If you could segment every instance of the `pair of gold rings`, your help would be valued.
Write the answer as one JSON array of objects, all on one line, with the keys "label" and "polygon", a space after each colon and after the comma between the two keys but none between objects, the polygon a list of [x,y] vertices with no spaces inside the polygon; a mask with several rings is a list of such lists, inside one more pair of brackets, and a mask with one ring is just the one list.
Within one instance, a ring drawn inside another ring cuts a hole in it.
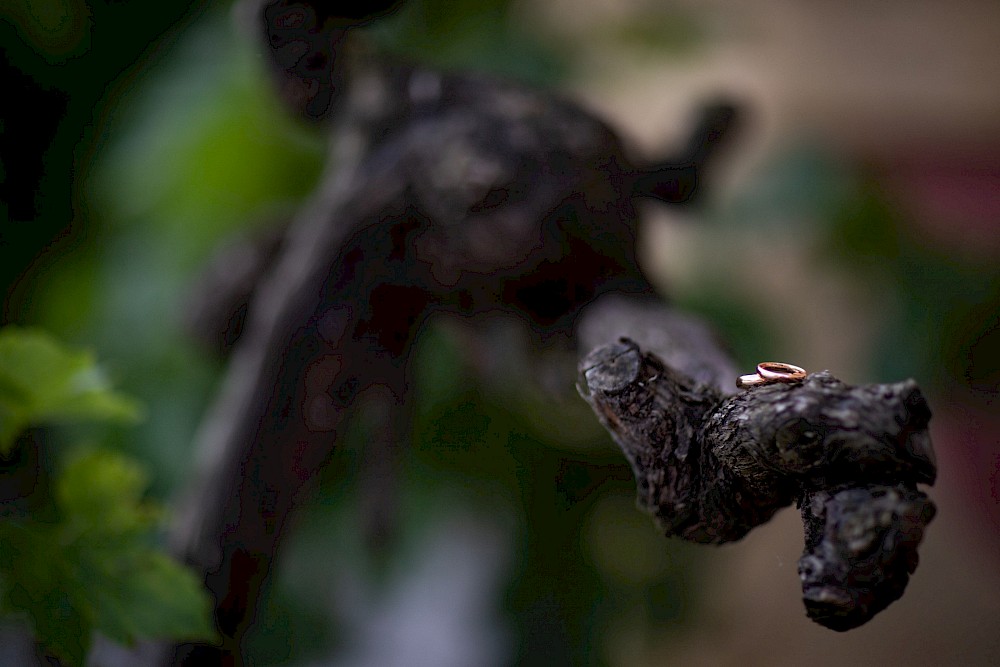
[{"label": "pair of gold rings", "polygon": [[805,378],[807,374],[803,368],[790,364],[779,362],[762,362],[757,364],[757,372],[753,374],[743,375],[739,377],[736,383],[738,388],[748,388],[754,386],[766,384],[795,382]]}]

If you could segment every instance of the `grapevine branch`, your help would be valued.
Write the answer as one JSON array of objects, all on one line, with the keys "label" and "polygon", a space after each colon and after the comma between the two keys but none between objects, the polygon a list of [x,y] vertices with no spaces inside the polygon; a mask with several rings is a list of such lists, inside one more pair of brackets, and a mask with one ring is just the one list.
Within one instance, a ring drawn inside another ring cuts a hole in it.
[{"label": "grapevine branch", "polygon": [[755,386],[727,397],[713,384],[696,381],[627,338],[592,351],[580,363],[582,394],[630,461],[637,481],[639,504],[654,516],[665,534],[700,543],[720,543],[740,539],[754,527],[767,521],[779,509],[795,502],[801,510],[805,529],[805,550],[798,565],[808,617],[838,632],[858,627],[901,596],[917,562],[917,547],[936,508],[916,484],[933,484],[936,470],[927,427],[931,411],[914,381],[849,387],[826,371],[810,374],[803,381]]}]

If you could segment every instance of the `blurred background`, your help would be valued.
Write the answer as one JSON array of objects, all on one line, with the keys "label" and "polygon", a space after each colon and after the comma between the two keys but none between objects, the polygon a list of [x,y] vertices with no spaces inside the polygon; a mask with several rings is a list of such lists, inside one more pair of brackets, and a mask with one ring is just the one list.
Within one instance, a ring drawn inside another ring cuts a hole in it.
[{"label": "blurred background", "polygon": [[[576,100],[615,127],[638,161],[659,157],[681,142],[700,103],[724,94],[747,110],[739,139],[710,176],[710,199],[695,212],[645,205],[641,239],[646,269],[670,299],[715,324],[746,368],[772,357],[859,383],[916,379],[929,398],[940,476],[931,494],[940,509],[921,550],[921,563],[904,597],[861,629],[837,635],[806,620],[795,570],[802,543],[799,516],[790,509],[734,546],[704,547],[664,539],[635,507],[631,471],[581,400],[540,416],[530,397],[473,382],[446,331],[429,331],[418,348],[415,434],[399,481],[396,538],[377,550],[360,537],[367,494],[362,466],[365,419],[328,468],[313,502],[302,510],[247,646],[248,665],[385,665],[996,664],[1000,657],[1000,82],[1000,5],[986,1],[861,3],[614,0],[410,0],[369,32],[382,47],[440,67],[486,71],[545,87]],[[0,272],[4,323],[31,323],[96,350],[122,388],[145,400],[150,417],[139,427],[109,429],[99,435],[147,463],[157,498],[170,499],[191,471],[191,437],[224,364],[185,333],[184,322],[209,257],[220,245],[284,221],[316,182],[324,153],[323,128],[298,123],[278,104],[256,44],[237,31],[225,1],[8,0],[0,6],[3,94],[0,110]]]}]

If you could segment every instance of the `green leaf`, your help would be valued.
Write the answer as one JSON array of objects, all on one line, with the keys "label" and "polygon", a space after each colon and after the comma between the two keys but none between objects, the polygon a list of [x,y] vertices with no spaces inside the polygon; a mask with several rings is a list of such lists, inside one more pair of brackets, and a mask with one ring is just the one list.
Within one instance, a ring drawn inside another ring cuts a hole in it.
[{"label": "green leaf", "polygon": [[153,528],[160,513],[153,505],[142,501],[142,496],[148,482],[145,472],[138,464],[110,450],[96,449],[77,453],[69,459],[56,484],[55,493],[57,503],[64,513],[66,527],[83,537],[91,537],[103,541],[132,535]]},{"label": "green leaf", "polygon": [[212,607],[203,585],[192,572],[163,554],[150,549],[141,549],[118,558],[102,558],[91,563],[90,575],[82,584],[94,607],[96,627],[109,638],[127,645],[139,637],[169,637],[173,639],[205,639],[213,636]]},{"label": "green leaf", "polygon": [[49,335],[39,330],[14,327],[0,329],[0,455],[8,453],[16,437],[25,427],[46,421],[91,420],[134,421],[140,416],[140,407],[131,399],[111,390],[109,381],[96,364],[90,352],[67,349]]},{"label": "green leaf", "polygon": [[12,408],[3,402],[2,389],[0,389],[0,456],[7,454],[17,437],[28,425],[28,421],[23,412]]},{"label": "green leaf", "polygon": [[214,635],[211,601],[198,577],[151,546],[151,533],[160,515],[159,509],[142,499],[147,479],[139,465],[109,450],[89,450],[73,455],[55,482],[54,494],[60,520],[51,524],[36,519],[0,520],[0,609],[22,615],[30,621],[40,642],[67,665],[83,665],[94,630],[126,645],[146,636],[180,640],[211,639]]},{"label": "green leaf", "polygon": [[82,598],[73,573],[74,568],[60,540],[57,526],[35,522],[16,523],[0,521],[0,590],[3,594],[0,605],[4,611],[25,617],[33,627],[35,636],[48,652],[56,656],[67,666],[82,665],[90,646],[93,627],[88,601]]},{"label": "green leaf", "polygon": [[71,459],[57,483],[56,498],[65,515],[63,538],[72,548],[79,575],[78,586],[90,605],[96,628],[111,638],[129,644],[137,638],[154,636],[181,639],[212,637],[211,606],[204,587],[191,572],[148,546],[146,536],[160,514],[157,508],[141,499],[147,483],[146,475],[138,465],[109,450],[86,451]]}]

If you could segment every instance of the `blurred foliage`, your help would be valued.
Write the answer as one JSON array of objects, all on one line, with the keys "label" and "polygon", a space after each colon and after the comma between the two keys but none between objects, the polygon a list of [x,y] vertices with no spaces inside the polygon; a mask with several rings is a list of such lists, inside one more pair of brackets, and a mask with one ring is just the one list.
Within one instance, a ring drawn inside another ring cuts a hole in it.
[{"label": "blurred foliage", "polygon": [[81,205],[76,189],[94,144],[104,139],[94,135],[101,115],[116,106],[119,89],[115,84],[127,85],[205,5],[205,0],[159,3],[130,0],[13,0],[0,2],[0,78],[4,83],[4,104],[0,104],[0,280],[4,295],[3,322],[30,320],[18,311],[25,306],[20,298],[10,302],[10,291],[37,256],[57,239],[72,242],[87,234],[87,220],[77,218]]},{"label": "blurred foliage", "polygon": [[134,401],[111,390],[109,381],[96,365],[92,353],[67,350],[42,331],[7,327],[0,331],[0,456],[8,455],[17,435],[30,425],[62,420],[87,419],[135,422],[140,409]]},{"label": "blurred foliage", "polygon": [[206,252],[228,234],[269,223],[275,215],[285,214],[314,187],[325,152],[325,142],[321,129],[299,124],[288,116],[272,88],[271,76],[255,45],[234,31],[228,16],[214,14],[187,34],[182,45],[152,73],[154,84],[135,90],[123,90],[117,105],[128,112],[111,113],[106,131],[119,137],[99,151],[93,179],[88,182],[88,199],[117,230],[140,227],[168,249],[179,271],[188,273],[203,262]]},{"label": "blurred foliage", "polygon": [[444,69],[476,71],[502,75],[541,85],[552,84],[565,76],[568,65],[559,52],[530,35],[511,20],[511,0],[407,0],[393,15],[374,24],[369,31],[376,43],[387,51]]},{"label": "blurred foliage", "polygon": [[64,0],[11,0],[5,4],[3,13],[26,42],[49,63],[60,63],[83,54],[88,49],[91,26],[89,12],[85,2],[78,0],[68,2]]},{"label": "blurred foliage", "polygon": [[119,83],[104,116],[77,181],[78,224],[86,228],[87,241],[48,254],[38,262],[29,282],[22,286],[22,316],[72,339],[87,341],[113,362],[120,383],[156,410],[128,437],[113,428],[101,435],[151,464],[153,494],[164,498],[187,473],[191,436],[219,369],[218,361],[193,345],[183,332],[188,299],[197,294],[198,273],[210,252],[233,233],[248,233],[286,218],[317,179],[325,147],[320,130],[295,123],[284,111],[271,88],[270,74],[253,46],[238,34],[225,12],[210,13],[148,69],[149,84],[140,86],[129,76]]},{"label": "blurred foliage", "polygon": [[731,260],[725,271],[704,271],[688,289],[672,295],[681,306],[706,316],[718,329],[740,363],[749,365],[766,356],[779,356],[789,330],[796,330],[755,307],[744,291],[742,263],[746,258],[739,239],[772,239],[775,252],[782,248],[803,254],[814,267],[837,266],[841,276],[865,286],[864,290],[879,296],[876,318],[863,324],[876,328],[864,361],[873,382],[912,377],[936,391],[971,390],[986,397],[1000,393],[1000,348],[997,344],[1000,306],[1000,267],[994,261],[963,255],[930,240],[908,221],[885,190],[880,174],[846,162],[820,141],[790,136],[758,171],[747,189],[738,193],[724,206],[714,206],[704,213],[713,227],[708,233]]},{"label": "blurred foliage", "polygon": [[675,6],[650,16],[637,15],[624,24],[610,27],[609,41],[657,57],[685,55],[691,52],[704,43],[705,27],[694,12],[684,12]]},{"label": "blurred foliage", "polygon": [[[139,465],[108,449],[71,449],[53,483],[50,497],[14,498],[0,504],[0,611],[27,618],[41,644],[68,665],[82,665],[95,630],[123,644],[141,637],[208,638],[214,634],[208,597],[197,577],[156,549],[151,539],[160,519],[160,510],[142,499],[147,477]],[[40,331],[6,328],[0,331],[0,431],[5,437],[0,455],[0,474],[37,476],[40,472],[18,464],[18,458],[9,456],[15,439],[26,428],[56,419],[135,419],[139,411],[134,401],[112,391],[90,354],[67,349]],[[37,441],[23,436],[18,447],[38,447]]]},{"label": "blurred foliage", "polygon": [[896,298],[895,307],[884,312],[871,363],[875,371],[888,377],[919,377],[941,388],[963,388],[988,396],[1000,394],[1000,345],[996,345],[1000,331],[1000,266],[994,261],[965,256],[941,247],[915,233],[904,218],[889,204],[876,179],[865,179],[863,173],[857,180],[851,196],[832,210],[825,246],[835,262],[856,267],[862,278],[891,285]]}]

